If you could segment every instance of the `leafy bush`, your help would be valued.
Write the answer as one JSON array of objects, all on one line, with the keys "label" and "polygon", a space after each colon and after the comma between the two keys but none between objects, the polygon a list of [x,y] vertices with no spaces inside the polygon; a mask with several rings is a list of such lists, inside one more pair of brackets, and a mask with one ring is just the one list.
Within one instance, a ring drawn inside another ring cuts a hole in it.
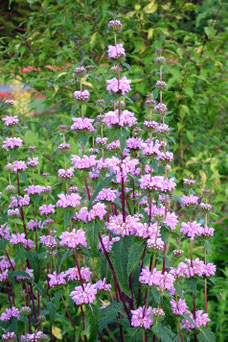
[{"label": "leafy bush", "polygon": [[[192,79],[198,84],[188,83],[195,67],[188,64],[184,51],[180,56],[189,75],[185,84],[180,61],[171,60],[170,66],[171,46],[175,41],[170,40],[164,48],[165,59],[162,55],[163,39],[161,29],[154,32],[158,37],[155,60],[148,46],[148,62],[142,50],[133,49],[135,53],[142,53],[145,63],[143,73],[140,67],[142,61],[131,54],[125,59],[124,47],[115,45],[130,32],[126,28],[117,36],[114,30],[115,46],[109,46],[108,54],[111,61],[115,62],[111,69],[115,76],[107,81],[108,94],[101,91],[110,68],[107,57],[102,54],[100,61],[103,65],[96,72],[84,57],[86,69],[69,63],[71,71],[52,71],[45,67],[40,72],[40,81],[35,77],[33,86],[45,90],[48,74],[55,74],[56,84],[51,80],[47,101],[62,101],[58,113],[43,115],[43,121],[32,117],[28,118],[14,112],[14,104],[8,101],[2,105],[4,128],[1,181],[3,185],[1,227],[0,234],[2,297],[1,332],[4,340],[10,340],[9,331],[15,334],[17,341],[55,339],[87,341],[105,340],[134,341],[159,340],[163,341],[184,340],[215,341],[213,330],[220,339],[225,322],[222,315],[227,311],[218,294],[218,289],[222,287],[224,278],[220,278],[215,288],[209,277],[215,274],[215,266],[208,260],[214,252],[209,240],[215,230],[209,226],[218,218],[212,211],[210,192],[207,188],[206,169],[200,170],[203,186],[191,178],[199,170],[194,168],[190,176],[188,165],[195,165],[198,159],[191,159],[184,169],[183,140],[188,121],[194,126],[187,97],[199,99],[201,95],[197,93],[197,86],[202,90],[200,74]],[[172,167],[173,155],[169,150],[172,145],[177,150],[175,141],[172,137],[172,127],[178,119],[176,112],[183,119],[177,136],[181,138],[179,163]],[[218,326],[207,317],[213,316],[213,303],[208,305],[207,295],[220,303]],[[154,1],[143,9],[142,20],[161,10]],[[126,16],[133,34],[133,18],[141,8],[136,7],[134,12]],[[107,28],[108,41],[113,44],[112,23]],[[66,91],[54,91],[58,79],[60,88],[66,83]],[[132,101],[128,95],[132,86],[136,92]],[[145,107],[141,111],[142,97],[146,95]],[[172,9],[163,5],[163,9],[172,15]],[[129,60],[136,60],[136,64],[129,65]],[[32,82],[32,74],[27,74],[28,79]],[[127,78],[130,73],[133,77],[132,82]],[[186,135],[191,143],[191,132]],[[92,97],[86,88],[92,88]],[[71,89],[73,96],[66,98]],[[70,114],[66,114],[67,108],[71,108]],[[12,58],[8,65],[15,64]],[[163,97],[168,106],[163,103]]]}]

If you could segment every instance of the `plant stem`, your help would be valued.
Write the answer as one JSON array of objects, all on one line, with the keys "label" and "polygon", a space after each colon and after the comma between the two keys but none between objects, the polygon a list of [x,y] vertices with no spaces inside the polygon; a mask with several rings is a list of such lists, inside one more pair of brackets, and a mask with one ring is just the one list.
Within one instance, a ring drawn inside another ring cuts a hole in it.
[{"label": "plant stem", "polygon": [[120,298],[124,306],[125,311],[127,315],[129,322],[131,322],[131,319],[128,308],[127,308],[125,299],[123,294],[120,288],[119,284],[117,280],[116,274],[113,266],[108,254],[104,246],[100,233],[98,233],[98,237],[99,239],[103,250],[106,258],[108,262],[113,275],[114,283],[115,283],[119,293]]}]

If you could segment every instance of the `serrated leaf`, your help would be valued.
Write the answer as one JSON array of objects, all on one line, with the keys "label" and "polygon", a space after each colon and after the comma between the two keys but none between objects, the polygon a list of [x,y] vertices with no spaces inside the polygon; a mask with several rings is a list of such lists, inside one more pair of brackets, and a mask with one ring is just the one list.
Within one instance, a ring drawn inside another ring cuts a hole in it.
[{"label": "serrated leaf", "polygon": [[99,244],[98,234],[101,230],[101,225],[97,222],[94,221],[86,225],[86,233],[87,241],[88,241],[90,248],[91,246],[91,251],[93,256],[97,256],[98,242]]},{"label": "serrated leaf", "polygon": [[50,302],[47,302],[46,305],[49,313],[50,323],[52,326],[52,322],[53,323],[55,319],[56,309],[56,305]]},{"label": "serrated leaf", "polygon": [[188,286],[192,292],[196,295],[197,293],[197,280],[198,282],[197,278],[188,278],[190,279],[186,279],[186,281],[185,281]]},{"label": "serrated leaf", "polygon": [[100,333],[107,325],[116,321],[116,317],[117,313],[122,313],[123,311],[123,304],[120,302],[113,301],[107,308],[101,309],[101,316],[99,326]]},{"label": "serrated leaf", "polygon": [[158,335],[161,341],[164,342],[173,342],[173,335],[174,335],[171,330],[164,326],[160,325],[159,324],[158,331]]},{"label": "serrated leaf", "polygon": [[205,329],[200,329],[200,333],[198,337],[199,337],[200,341],[205,342],[216,342],[216,339],[214,333],[210,330],[212,329],[209,328]]},{"label": "serrated leaf", "polygon": [[70,210],[64,210],[64,228],[67,228],[68,224],[69,226],[70,221],[73,216],[73,212]]},{"label": "serrated leaf", "polygon": [[142,240],[141,242],[136,242],[132,244],[129,250],[128,260],[127,269],[127,275],[129,276],[136,268],[139,263],[140,260],[143,253],[144,248],[145,244]]},{"label": "serrated leaf", "polygon": [[96,342],[97,340],[97,332],[99,328],[99,326],[100,310],[98,307],[94,305],[95,306],[90,306],[89,315],[90,331],[89,342]]},{"label": "serrated leaf", "polygon": [[132,239],[134,239],[130,236],[125,236],[123,239],[122,237],[120,241],[114,243],[112,250],[112,262],[115,269],[116,275],[121,289],[126,295],[131,296],[127,274],[127,269],[129,250],[132,243]]}]

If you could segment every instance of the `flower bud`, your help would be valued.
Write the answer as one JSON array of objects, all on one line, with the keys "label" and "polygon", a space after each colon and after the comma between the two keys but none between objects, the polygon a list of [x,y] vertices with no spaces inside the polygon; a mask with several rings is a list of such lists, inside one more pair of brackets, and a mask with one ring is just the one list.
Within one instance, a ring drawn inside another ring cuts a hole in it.
[{"label": "flower bud", "polygon": [[31,311],[31,308],[27,306],[23,306],[20,310],[20,314],[24,316],[26,316],[30,315]]},{"label": "flower bud", "polygon": [[118,31],[122,29],[123,25],[119,20],[112,20],[108,22],[108,27],[114,31]]}]

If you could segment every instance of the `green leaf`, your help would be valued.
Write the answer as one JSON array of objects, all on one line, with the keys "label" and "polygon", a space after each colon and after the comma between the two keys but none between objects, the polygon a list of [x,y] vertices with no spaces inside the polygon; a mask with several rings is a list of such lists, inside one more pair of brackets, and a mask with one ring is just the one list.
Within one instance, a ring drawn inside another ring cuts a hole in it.
[{"label": "green leaf", "polygon": [[64,210],[64,228],[67,228],[68,224],[69,226],[70,221],[74,214],[72,210]]},{"label": "green leaf", "polygon": [[164,342],[173,342],[173,337],[174,335],[171,330],[164,326],[160,325],[159,324],[158,331],[158,335],[161,341]]},{"label": "green leaf", "polygon": [[186,133],[189,140],[189,141],[193,143],[194,141],[194,137],[190,131],[187,131]]},{"label": "green leaf", "polygon": [[69,256],[70,254],[71,256],[72,252],[68,250],[68,251],[65,252],[60,261],[58,268],[58,272],[60,273],[61,271],[61,267],[63,263]]},{"label": "green leaf", "polygon": [[188,286],[192,292],[196,295],[197,293],[197,278],[190,278],[185,281]]},{"label": "green leaf", "polygon": [[216,338],[214,334],[211,330],[212,329],[208,328],[206,329],[200,329],[200,334],[198,336],[200,341],[205,342],[216,342]]},{"label": "green leaf", "polygon": [[24,271],[15,271],[11,272],[9,276],[12,277],[19,277],[17,276],[21,277],[25,277],[29,279],[32,279],[28,273]]},{"label": "green leaf", "polygon": [[207,240],[205,240],[205,248],[208,255],[211,255],[212,251],[211,245],[209,241]]},{"label": "green leaf", "polygon": [[140,260],[143,253],[144,248],[145,244],[144,241],[139,242],[138,240],[137,242],[133,243],[130,248],[129,251],[127,269],[127,275],[129,276],[136,268],[139,263]]},{"label": "green leaf", "polygon": [[86,234],[87,240],[91,249],[92,255],[96,257],[97,256],[98,242],[99,244],[98,234],[101,230],[101,226],[99,222],[94,221],[86,225]]},{"label": "green leaf", "polygon": [[184,204],[180,197],[174,194],[172,194],[172,197],[181,204],[184,205]]},{"label": "green leaf", "polygon": [[152,296],[154,301],[158,304],[160,304],[160,297],[159,293],[155,287],[151,287],[150,293]]},{"label": "green leaf", "polygon": [[88,207],[91,207],[92,202],[95,200],[100,191],[106,187],[107,185],[111,183],[115,176],[115,175],[113,172],[109,177],[105,178],[102,182],[98,183],[95,189],[95,191],[91,198],[89,202]]},{"label": "green leaf", "polygon": [[214,27],[212,26],[208,26],[210,27],[205,27],[204,30],[206,34],[208,37],[208,39],[213,39],[215,37],[216,33],[216,31]]},{"label": "green leaf", "polygon": [[121,128],[120,133],[119,139],[120,141],[121,152],[123,152],[123,150],[124,150],[126,146],[126,142],[128,134],[128,133],[127,129],[123,128]]},{"label": "green leaf", "polygon": [[56,305],[50,302],[47,302],[46,305],[49,313],[50,323],[52,325],[55,319],[56,309]]},{"label": "green leaf", "polygon": [[89,313],[89,317],[90,331],[89,342],[96,342],[97,340],[97,332],[99,328],[99,327],[100,309],[96,306],[94,305],[90,305],[89,308],[90,308]]},{"label": "green leaf", "polygon": [[126,236],[123,238],[121,238],[121,240],[113,244],[112,253],[112,262],[115,269],[116,275],[121,289],[125,294],[129,296],[131,295],[129,287],[129,283],[127,273],[127,269],[129,250],[132,243],[133,238],[130,236]]},{"label": "green leaf", "polygon": [[99,328],[100,332],[108,325],[116,321],[116,317],[117,313],[122,313],[123,311],[123,304],[120,302],[113,301],[107,308],[101,309],[101,315],[100,319]]}]

